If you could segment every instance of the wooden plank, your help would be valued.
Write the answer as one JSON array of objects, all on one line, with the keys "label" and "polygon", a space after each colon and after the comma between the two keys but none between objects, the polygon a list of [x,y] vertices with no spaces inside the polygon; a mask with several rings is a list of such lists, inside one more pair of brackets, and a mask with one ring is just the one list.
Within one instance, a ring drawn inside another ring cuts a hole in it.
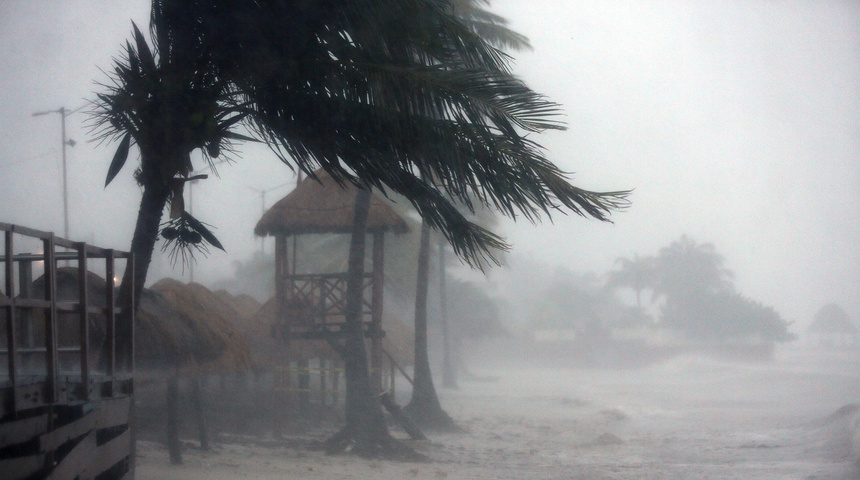
[{"label": "wooden plank", "polygon": [[48,414],[41,415],[19,420],[16,420],[0,423],[0,446],[8,446],[23,443],[37,437],[47,431],[48,427]]},{"label": "wooden plank", "polygon": [[380,395],[380,402],[409,436],[414,440],[427,440],[426,436],[421,431],[402,410],[394,401],[388,392],[385,392]]},{"label": "wooden plank", "polygon": [[100,446],[96,447],[88,467],[81,472],[81,478],[91,478],[107,470],[130,456],[132,446],[131,443],[132,436],[130,431],[126,430],[122,434]]},{"label": "wooden plank", "polygon": [[[5,267],[5,284],[9,302],[6,308],[7,362],[8,369],[7,374],[14,391],[17,382],[17,334],[16,330],[17,314],[17,310],[15,307],[15,286],[14,265],[12,261],[12,257],[14,252],[13,245],[13,236],[11,231],[5,231],[5,249],[4,253]],[[11,410],[15,411],[14,398],[14,392],[12,396],[13,403],[10,407]]]},{"label": "wooden plank", "polygon": [[18,385],[15,389],[15,398],[14,402],[18,411],[39,407],[50,403],[46,393],[48,386],[45,380],[26,385]]},{"label": "wooden plank", "polygon": [[45,309],[51,307],[51,302],[43,299],[33,298],[17,298],[15,301],[16,306],[20,308],[38,308]]},{"label": "wooden plank", "polygon": [[108,310],[105,329],[105,340],[107,348],[106,357],[107,363],[106,367],[108,376],[113,376],[116,372],[116,311],[114,258],[113,254],[113,250],[106,250],[105,264],[106,298],[106,306]]},{"label": "wooden plank", "polygon": [[130,419],[131,405],[131,397],[121,397],[112,399],[105,399],[98,403],[98,407],[96,411],[97,415],[97,429],[119,426],[128,424]]},{"label": "wooden plank", "polygon": [[21,226],[22,225],[9,225],[8,229],[12,231],[17,234],[43,239],[45,239],[53,235],[51,232],[43,231]]},{"label": "wooden plank", "polygon": [[[134,330],[136,312],[134,306],[136,301],[134,288],[130,288],[129,291],[130,292],[125,304],[121,306],[124,320],[127,324],[125,329],[128,333],[125,346],[126,361],[126,373],[132,376],[135,368],[135,328]],[[134,258],[133,254],[129,254],[126,260],[125,268],[131,272],[129,278],[135,279]]]},{"label": "wooden plank", "polygon": [[93,462],[93,455],[97,453],[95,431],[92,431],[82,439],[81,439],[69,453],[63,457],[46,478],[48,480],[72,480],[76,478],[91,478],[93,475],[86,476],[82,474]]},{"label": "wooden plank", "polygon": [[[79,317],[80,359],[81,371],[81,381],[86,386],[89,382],[90,371],[89,362],[89,307],[87,258],[86,244],[82,242],[77,244],[78,252],[78,271],[79,299],[78,297]],[[85,399],[89,399],[89,394],[88,389],[82,389],[82,393]]]},{"label": "wooden plank", "polygon": [[46,454],[38,454],[29,456],[6,459],[0,459],[0,470],[3,474],[3,479],[16,480],[31,478],[33,477],[44,468],[46,460]]},{"label": "wooden plank", "polygon": [[56,302],[56,267],[54,237],[52,233],[43,242],[43,251],[45,256],[44,267],[44,300],[50,303],[45,312],[45,337],[46,359],[48,383],[47,399],[51,404],[58,401],[58,375],[59,371],[57,323]]},{"label": "wooden plank", "polygon": [[71,440],[77,438],[94,430],[97,422],[98,416],[94,411],[90,411],[81,418],[45,434],[40,437],[40,452],[49,452],[54,450]]}]

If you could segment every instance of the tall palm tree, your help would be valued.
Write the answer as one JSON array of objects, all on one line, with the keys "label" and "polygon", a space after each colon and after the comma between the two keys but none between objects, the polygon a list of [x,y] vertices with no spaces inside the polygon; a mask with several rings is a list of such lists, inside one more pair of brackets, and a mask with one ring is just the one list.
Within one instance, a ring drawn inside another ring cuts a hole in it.
[{"label": "tall palm tree", "polygon": [[[467,220],[444,194],[471,205],[476,202],[494,207],[508,215],[532,220],[560,209],[605,220],[612,210],[626,205],[626,192],[594,193],[572,186],[565,174],[545,158],[538,144],[524,134],[561,128],[558,106],[531,90],[510,74],[505,57],[452,15],[446,0],[344,0],[235,2],[228,0],[154,0],[151,21],[152,49],[136,27],[95,106],[96,129],[103,138],[121,141],[108,172],[108,183],[121,169],[135,144],[141,161],[136,177],[144,190],[131,249],[135,254],[134,273],[126,272],[119,298],[127,304],[140,296],[158,234],[179,247],[220,246],[204,225],[183,211],[179,195],[191,172],[190,152],[201,149],[207,159],[232,150],[232,143],[250,138],[234,131],[240,126],[268,145],[285,163],[310,175],[320,166],[338,182],[399,193],[409,199],[429,225],[441,231],[464,260],[473,264],[492,257],[492,249],[506,247],[501,238]],[[353,405],[340,445],[355,444],[354,451],[374,456],[391,450],[386,428],[379,421],[379,402],[360,387],[346,393]],[[375,424],[368,435],[350,428],[359,415]],[[168,199],[173,198],[169,225],[160,224]],[[352,375],[363,376],[366,365],[356,365]]]},{"label": "tall palm tree", "polygon": [[[427,301],[429,285],[430,243],[431,232],[427,221],[422,221],[417,268],[416,292],[414,321],[415,338],[413,386],[411,399],[404,409],[413,421],[425,428],[452,431],[458,430],[454,422],[441,406],[433,381],[428,352],[427,317]],[[489,0],[455,0],[450,3],[450,12],[468,28],[489,43],[501,48],[524,49],[531,48],[527,38],[507,28],[507,20],[482,8],[490,5]],[[443,368],[443,381],[448,386],[455,386],[450,348],[445,296],[444,239],[439,239],[439,263],[440,295],[444,349]]]}]

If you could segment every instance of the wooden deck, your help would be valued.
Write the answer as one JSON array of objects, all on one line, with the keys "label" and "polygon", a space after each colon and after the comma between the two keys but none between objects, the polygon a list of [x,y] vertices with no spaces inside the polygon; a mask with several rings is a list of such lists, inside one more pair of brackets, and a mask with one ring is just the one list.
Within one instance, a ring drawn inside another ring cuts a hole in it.
[{"label": "wooden deck", "polygon": [[[126,312],[116,304],[115,261],[120,260],[128,268],[133,268],[130,254],[61,239],[51,233],[0,223],[3,240],[2,260],[4,271],[0,302],[0,468],[3,479],[117,479],[133,477],[131,414],[133,406],[133,338],[118,338],[116,333],[119,322],[133,322],[133,312]],[[60,261],[76,272],[76,294],[61,293],[57,285],[57,272]],[[106,285],[100,297],[95,299],[87,280],[88,270],[104,276]],[[42,275],[41,291],[37,299],[33,287],[34,272]]]}]

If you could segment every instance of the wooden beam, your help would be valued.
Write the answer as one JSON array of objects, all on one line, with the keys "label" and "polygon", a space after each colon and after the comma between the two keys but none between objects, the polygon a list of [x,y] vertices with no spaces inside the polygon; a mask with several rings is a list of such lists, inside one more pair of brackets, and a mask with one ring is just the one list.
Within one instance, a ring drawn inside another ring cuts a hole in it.
[{"label": "wooden beam", "polygon": [[32,440],[47,431],[49,422],[47,413],[37,416],[19,420],[12,420],[0,424],[0,445],[6,446],[20,444]]},{"label": "wooden beam", "polygon": [[28,456],[5,459],[0,459],[0,472],[3,472],[3,478],[17,479],[36,478],[37,474],[44,473],[46,458],[46,454],[37,454]]},{"label": "wooden beam", "polygon": [[51,471],[46,480],[62,480],[78,478],[93,478],[98,472],[87,472],[91,475],[84,475],[83,472],[88,471],[87,467],[91,465],[93,461],[93,457],[97,450],[96,445],[96,436],[95,431],[91,431],[76,444],[69,453],[65,455]]},{"label": "wooden beam", "polygon": [[[89,362],[89,315],[87,253],[85,242],[78,244],[78,276],[79,296],[78,307],[79,311],[80,355],[81,381],[83,385],[88,385],[90,373]],[[89,393],[87,388],[83,388],[81,394],[83,400],[89,400]]]},{"label": "wooden beam", "polygon": [[45,336],[44,343],[46,350],[46,359],[48,387],[46,397],[47,403],[56,403],[59,399],[58,378],[59,368],[58,357],[57,318],[55,299],[56,293],[56,266],[54,237],[52,233],[43,241],[44,263],[44,300],[50,303],[45,310]]},{"label": "wooden beam", "polygon": [[[4,254],[5,268],[5,278],[6,292],[8,299],[8,303],[6,307],[7,362],[8,370],[7,372],[12,389],[14,390],[17,384],[17,334],[16,330],[17,314],[17,310],[15,306],[15,291],[14,264],[13,260],[14,250],[13,233],[10,229],[4,232],[5,236]],[[13,411],[17,410],[14,404],[14,391],[12,395],[13,401],[13,405],[9,408]]]}]

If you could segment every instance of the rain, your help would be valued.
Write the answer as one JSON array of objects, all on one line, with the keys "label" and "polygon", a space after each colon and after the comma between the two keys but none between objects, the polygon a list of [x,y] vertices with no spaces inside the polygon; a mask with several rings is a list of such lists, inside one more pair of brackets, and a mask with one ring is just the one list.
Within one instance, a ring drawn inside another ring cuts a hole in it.
[{"label": "rain", "polygon": [[[300,230],[293,224],[261,229],[257,222],[306,182],[262,143],[242,142],[209,165],[199,150],[191,155],[192,173],[208,177],[185,183],[183,209],[206,226],[222,247],[194,252],[193,259],[172,258],[164,232],[155,247],[137,320],[135,478],[718,478],[857,478],[860,473],[860,382],[856,367],[860,352],[860,18],[857,2],[644,1],[492,0],[485,9],[507,20],[507,28],[526,37],[530,48],[508,49],[513,74],[534,91],[561,105],[565,129],[524,135],[578,187],[595,192],[629,191],[629,206],[612,211],[606,222],[556,207],[534,220],[479,208],[468,217],[502,236],[510,248],[481,269],[470,267],[432,231],[426,319],[429,365],[441,407],[453,423],[451,429],[424,428],[426,439],[414,439],[394,412],[384,411],[393,438],[420,455],[407,461],[325,453],[324,443],[344,425],[345,379],[335,347],[291,339],[294,358],[284,363],[277,322],[278,267],[299,275],[345,273],[350,236]],[[129,251],[143,191],[133,175],[140,159],[134,147],[125,166],[107,186],[105,180],[120,138],[98,138],[92,111],[136,25],[148,36],[151,2],[32,2],[0,1],[0,193],[0,223],[19,225],[109,249]],[[405,222],[385,234],[385,275],[381,320],[384,373],[379,381],[408,415],[416,375],[416,278],[421,220],[406,198],[376,190],[379,201]],[[165,407],[172,388],[179,401],[178,436],[183,465],[172,465]],[[19,250],[41,254],[40,245],[23,239]],[[366,268],[372,271],[373,236],[368,236]],[[0,459],[14,451],[0,442]],[[31,282],[45,271],[37,262]]]}]

